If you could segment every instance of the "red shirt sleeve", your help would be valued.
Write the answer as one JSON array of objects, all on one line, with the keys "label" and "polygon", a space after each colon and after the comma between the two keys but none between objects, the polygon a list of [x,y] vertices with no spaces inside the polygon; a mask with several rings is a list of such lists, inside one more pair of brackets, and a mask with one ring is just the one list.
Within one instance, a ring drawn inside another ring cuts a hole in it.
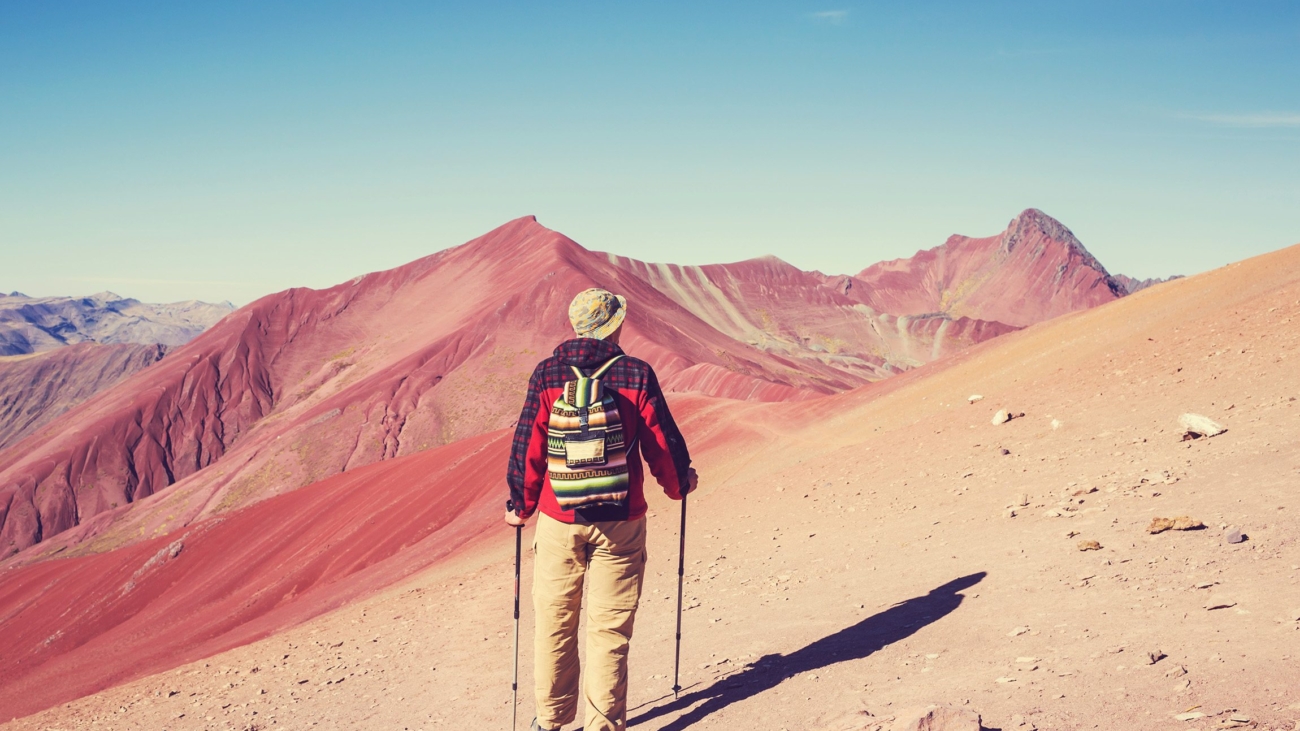
[{"label": "red shirt sleeve", "polygon": [[652,371],[647,386],[639,395],[637,405],[641,418],[641,427],[638,434],[642,454],[651,472],[670,498],[680,501],[687,483],[687,472],[691,461],[684,442],[670,413],[656,378]]}]

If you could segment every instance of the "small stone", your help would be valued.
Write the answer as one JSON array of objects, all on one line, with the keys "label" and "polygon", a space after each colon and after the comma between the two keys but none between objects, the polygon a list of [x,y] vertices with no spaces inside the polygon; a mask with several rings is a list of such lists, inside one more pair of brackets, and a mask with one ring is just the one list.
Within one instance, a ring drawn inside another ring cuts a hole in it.
[{"label": "small stone", "polygon": [[1001,455],[1006,456],[1011,454],[1010,450],[1005,448],[1000,448],[999,451]]},{"label": "small stone", "polygon": [[1017,511],[1014,509],[1008,509],[1004,511],[1003,517],[1008,518],[1013,518],[1017,516]]},{"label": "small stone", "polygon": [[1185,666],[1181,665],[1175,665],[1165,673],[1166,677],[1176,678],[1181,677],[1187,674],[1187,670]]},{"label": "small stone", "polygon": [[904,712],[899,713],[900,720],[893,728],[897,731],[980,731],[982,728],[980,715],[971,710],[941,705],[928,707],[920,711]]},{"label": "small stone", "polygon": [[1229,544],[1238,544],[1244,542],[1246,539],[1246,535],[1242,533],[1241,529],[1231,525],[1225,532],[1224,537],[1225,542]]},{"label": "small stone", "polygon": [[1147,662],[1148,665],[1153,665],[1167,656],[1160,650],[1146,652]]},{"label": "small stone", "polygon": [[996,682],[1005,684],[1012,683],[1016,682],[1016,679],[1012,677],[1000,677],[996,679]]},{"label": "small stone", "polygon": [[1236,601],[1230,598],[1224,597],[1211,597],[1211,599],[1206,602],[1205,607],[1207,611],[1230,608],[1236,605]]},{"label": "small stone", "polygon": [[1022,626],[1021,627],[1017,627],[1010,631],[1007,636],[1012,637],[1020,636],[1029,632],[1030,628]]},{"label": "small stone", "polygon": [[1181,721],[1190,721],[1205,717],[1205,713],[1197,711],[1188,712],[1175,715],[1173,719]]},{"label": "small stone", "polygon": [[1017,505],[1021,507],[1025,507],[1029,505],[1030,501],[1029,497],[1027,493],[1022,493],[1018,499]]},{"label": "small stone", "polygon": [[972,404],[983,400],[983,396],[978,394],[974,394],[968,397],[968,402]]},{"label": "small stone", "polygon": [[1058,430],[1062,426],[1062,422],[1056,419],[1052,419],[1050,425],[1053,430]]},{"label": "small stone", "polygon": [[1100,550],[1102,547],[1098,541],[1092,540],[1083,540],[1078,543],[1078,551],[1085,551]]},{"label": "small stone", "polygon": [[1005,409],[997,411],[990,421],[994,425],[1000,425],[1009,421],[1011,418],[1010,414]]},{"label": "small stone", "polygon": [[1185,413],[1179,417],[1179,425],[1184,429],[1183,440],[1187,441],[1207,437],[1213,437],[1226,432],[1226,428],[1205,416],[1192,413]]},{"label": "small stone", "polygon": [[1043,515],[1045,517],[1052,518],[1059,517],[1062,515],[1061,511],[1055,509],[1051,509],[1044,512]]},{"label": "small stone", "polygon": [[1172,519],[1160,517],[1154,517],[1145,530],[1150,534],[1158,534],[1170,530],[1177,530],[1181,531],[1196,530],[1202,529],[1206,527],[1204,523],[1189,516],[1183,515]]},{"label": "small stone", "polygon": [[1038,658],[1026,656],[1022,657],[1018,657],[1015,662],[1021,664],[1035,663],[1038,662]]}]

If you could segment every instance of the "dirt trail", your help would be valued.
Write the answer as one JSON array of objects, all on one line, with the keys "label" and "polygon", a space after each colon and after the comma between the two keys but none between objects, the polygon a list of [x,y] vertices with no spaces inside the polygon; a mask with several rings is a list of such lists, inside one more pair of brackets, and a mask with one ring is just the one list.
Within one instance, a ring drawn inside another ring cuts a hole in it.
[{"label": "dirt trail", "polygon": [[[886,728],[900,708],[933,702],[967,705],[982,714],[986,727],[1003,729],[1300,728],[1300,348],[1300,247],[1294,247],[1014,333],[879,385],[811,403],[727,406],[686,400],[705,487],[691,503],[682,698],[671,699],[677,506],[652,494],[651,562],[632,655],[632,725],[638,729],[733,728],[794,729]],[[509,725],[511,539],[504,527],[501,536],[382,593],[265,640],[12,722],[4,729],[496,729]],[[1183,412],[1201,413],[1228,427],[1220,437],[1183,442],[1177,419]],[[1147,534],[1150,519],[1185,515],[1204,522],[1206,529]],[[995,427],[989,420],[1001,408],[1026,415]],[[531,687],[530,654],[524,641],[521,686]],[[1228,526],[1239,526],[1248,540],[1225,543]],[[531,700],[525,692],[519,716],[531,718]]]}]

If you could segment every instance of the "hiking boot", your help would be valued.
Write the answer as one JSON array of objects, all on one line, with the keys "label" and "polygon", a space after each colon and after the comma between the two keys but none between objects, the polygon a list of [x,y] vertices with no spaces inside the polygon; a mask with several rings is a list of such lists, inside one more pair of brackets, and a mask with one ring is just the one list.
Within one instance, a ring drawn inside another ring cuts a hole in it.
[{"label": "hiking boot", "polygon": [[536,718],[534,718],[530,726],[530,731],[562,731],[558,728],[552,729],[547,729],[540,726]]}]

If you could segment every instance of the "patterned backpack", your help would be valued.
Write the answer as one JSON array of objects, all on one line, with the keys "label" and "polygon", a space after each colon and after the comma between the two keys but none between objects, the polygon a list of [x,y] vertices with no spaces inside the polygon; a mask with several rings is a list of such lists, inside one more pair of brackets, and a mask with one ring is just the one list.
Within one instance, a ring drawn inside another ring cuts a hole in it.
[{"label": "patterned backpack", "polygon": [[615,398],[603,388],[601,377],[622,355],[613,357],[589,376],[576,367],[571,366],[578,379],[564,383],[564,393],[552,406],[548,424],[548,471],[551,485],[560,507],[565,511],[598,505],[625,505],[628,493],[627,447],[622,423]]}]

